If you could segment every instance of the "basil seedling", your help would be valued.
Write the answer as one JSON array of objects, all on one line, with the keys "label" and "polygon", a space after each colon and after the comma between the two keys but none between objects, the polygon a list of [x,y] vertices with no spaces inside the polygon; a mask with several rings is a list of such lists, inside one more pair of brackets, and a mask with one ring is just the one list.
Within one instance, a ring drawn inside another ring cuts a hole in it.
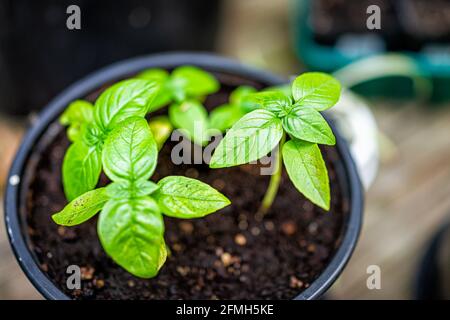
[{"label": "basil seedling", "polygon": [[105,173],[112,182],[105,187],[92,190],[81,195],[68,204],[62,211],[51,216],[58,225],[71,226],[83,223],[100,211],[97,228],[101,243],[106,252],[115,262],[134,275],[144,278],[154,277],[166,260],[167,254],[164,239],[164,225],[162,214],[172,217],[188,219],[202,217],[229,205],[230,201],[223,195],[208,185],[197,180],[180,176],[168,176],[155,183],[148,180],[155,170],[158,156],[157,144],[145,118],[134,116],[120,122],[110,132],[104,143],[101,160]]},{"label": "basil seedling", "polygon": [[[331,129],[319,111],[325,110],[333,106],[338,101],[340,94],[340,83],[330,76],[322,73],[305,73],[295,79],[292,85],[292,95],[287,95],[281,91],[266,91],[253,94],[250,98],[257,109],[245,115],[233,125],[216,149],[210,161],[210,168],[220,168],[234,166],[255,161],[266,155],[279,145],[282,151],[276,155],[275,171],[272,175],[269,186],[260,208],[260,213],[266,213],[273,202],[279,186],[282,169],[282,158],[288,175],[296,188],[315,204],[326,210],[330,208],[330,190],[327,170],[319,148],[317,144],[335,145],[335,138]],[[286,133],[290,136],[290,140],[285,143]]]},{"label": "basil seedling", "polygon": [[208,115],[207,111],[201,102],[204,96],[216,92],[219,88],[219,82],[209,73],[194,66],[183,66],[176,68],[170,75],[166,70],[160,69],[149,69],[137,75],[138,78],[150,80],[157,82],[161,88],[159,94],[150,106],[149,111],[154,111],[166,105],[169,105],[169,118],[173,127],[180,129],[183,134],[190,140],[199,145],[205,145],[209,142],[208,127]]},{"label": "basil seedling", "polygon": [[96,101],[94,106],[88,102],[79,100],[72,103],[60,118],[61,124],[69,126],[67,130],[69,139],[73,142],[66,152],[63,162],[62,175],[65,194],[68,200],[72,200],[82,194],[95,188],[102,169],[101,161],[103,144],[109,133],[123,120],[132,116],[143,116],[147,114],[149,106],[158,93],[158,86],[155,82],[141,79],[129,79],[117,83],[104,91]]}]

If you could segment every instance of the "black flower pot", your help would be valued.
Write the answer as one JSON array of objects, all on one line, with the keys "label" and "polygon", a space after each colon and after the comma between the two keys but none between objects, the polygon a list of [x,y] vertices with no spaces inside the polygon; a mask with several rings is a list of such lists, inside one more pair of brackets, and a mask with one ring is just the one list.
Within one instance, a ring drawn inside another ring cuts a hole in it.
[{"label": "black flower pot", "polygon": [[[149,56],[132,59],[109,66],[79,81],[61,93],[45,108],[24,139],[11,168],[5,199],[5,220],[10,242],[17,259],[24,272],[37,289],[48,299],[70,299],[74,297],[54,277],[52,266],[45,266],[42,260],[45,259],[45,252],[41,252],[33,234],[41,232],[33,223],[33,218],[28,207],[33,204],[33,194],[30,194],[30,184],[35,183],[36,154],[40,154],[39,159],[44,159],[52,153],[59,154],[65,150],[56,150],[46,151],[42,141],[55,139],[57,135],[64,135],[64,129],[55,121],[68,104],[75,99],[88,97],[111,83],[134,74],[146,68],[156,67],[172,69],[180,65],[196,65],[217,75],[223,86],[233,82],[235,78],[243,79],[248,83],[260,87],[276,85],[286,82],[283,78],[244,66],[236,62],[209,54],[176,53]],[[346,143],[335,130],[337,141],[336,146],[325,152],[332,155],[331,159],[338,196],[340,212],[327,214],[320,212],[320,219],[325,225],[334,219],[339,222],[339,227],[332,245],[333,248],[323,260],[323,268],[318,270],[306,287],[298,288],[290,298],[301,299],[317,299],[333,284],[344,268],[354,250],[361,227],[363,208],[363,192],[357,172]],[[69,252],[74,244],[82,238],[73,240],[52,242],[51,247],[65,246]],[[113,266],[112,262],[105,256],[98,263]],[[170,294],[164,298],[173,298],[177,290],[169,290]],[[56,163],[51,172],[58,172],[60,163]],[[104,254],[100,248],[92,254],[95,260],[96,254]],[[50,219],[51,212],[46,212],[42,220]],[[280,199],[280,205],[290,205],[287,200]],[[96,243],[85,245],[94,251]],[[48,193],[62,193],[57,182],[58,189]],[[278,298],[278,293],[271,296],[262,296],[266,298]],[[37,205],[52,206],[51,202]],[[43,182],[40,186],[45,189],[47,185]],[[225,212],[221,218],[226,219]],[[85,234],[96,237],[94,228],[94,235]],[[67,256],[68,261],[73,258]],[[120,274],[124,277],[132,276]],[[166,226],[166,231],[171,229]],[[39,237],[49,236],[44,234]],[[301,252],[300,256],[306,255]]]}]

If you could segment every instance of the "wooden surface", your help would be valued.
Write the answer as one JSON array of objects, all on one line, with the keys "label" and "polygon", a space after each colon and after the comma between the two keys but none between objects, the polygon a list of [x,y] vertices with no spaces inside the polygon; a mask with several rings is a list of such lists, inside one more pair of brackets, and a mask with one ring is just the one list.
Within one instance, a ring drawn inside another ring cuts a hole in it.
[{"label": "wooden surface", "polygon": [[[384,163],[374,184],[367,194],[364,226],[357,249],[345,271],[331,291],[331,297],[338,299],[405,299],[412,298],[412,290],[419,260],[423,254],[423,249],[432,234],[445,220],[450,218],[450,108],[436,110],[421,108],[415,105],[401,107],[395,106],[373,108],[380,127],[392,140],[397,149],[397,153]],[[367,275],[366,270],[369,265],[378,265],[381,269],[381,290],[369,290],[366,285]]]}]

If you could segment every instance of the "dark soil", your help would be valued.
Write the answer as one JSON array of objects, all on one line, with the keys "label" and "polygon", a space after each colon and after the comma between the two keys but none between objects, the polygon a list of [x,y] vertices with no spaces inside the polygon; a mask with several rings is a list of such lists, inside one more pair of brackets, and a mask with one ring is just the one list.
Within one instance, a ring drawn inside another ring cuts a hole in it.
[{"label": "dark soil", "polygon": [[[225,169],[210,170],[207,165],[174,165],[170,160],[170,153],[174,143],[167,144],[160,153],[159,163],[153,179],[158,180],[167,175],[184,175],[199,179],[212,185],[231,199],[232,205],[203,219],[185,220],[165,218],[166,229],[165,237],[171,253],[157,277],[147,280],[136,278],[115,264],[104,252],[97,237],[95,218],[82,225],[74,227],[61,227],[53,223],[50,216],[66,204],[61,182],[61,165],[63,156],[68,144],[63,128],[54,122],[36,147],[29,162],[23,186],[21,213],[28,225],[29,243],[43,271],[68,295],[76,299],[292,299],[306,288],[321,274],[340,244],[349,210],[349,205],[346,195],[347,188],[339,170],[339,157],[335,149],[327,147],[323,149],[330,175],[332,196],[331,210],[327,213],[313,205],[297,192],[284,174],[278,196],[269,214],[261,220],[255,214],[265,191],[269,177],[260,175],[260,165],[248,165]],[[209,108],[225,101],[231,89],[244,80],[218,74],[222,84],[222,91],[208,98],[206,104]],[[70,290],[66,288],[67,267],[73,264],[80,266],[82,271],[82,290]],[[107,183],[107,179],[102,177],[100,185]],[[252,84],[259,87],[264,84]]]}]

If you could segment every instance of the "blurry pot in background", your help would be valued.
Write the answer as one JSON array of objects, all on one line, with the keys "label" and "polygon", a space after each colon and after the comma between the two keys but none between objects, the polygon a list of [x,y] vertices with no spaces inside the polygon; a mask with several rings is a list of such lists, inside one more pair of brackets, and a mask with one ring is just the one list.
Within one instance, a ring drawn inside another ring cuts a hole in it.
[{"label": "blurry pot in background", "polygon": [[[448,88],[450,84],[450,57],[449,53],[450,37],[450,22],[447,17],[441,19],[450,8],[449,2],[441,0],[367,0],[355,2],[332,0],[292,0],[291,17],[295,48],[300,59],[309,69],[331,72],[368,57],[392,53],[401,54],[410,58],[416,66],[417,75],[429,77],[432,81],[431,101],[436,103],[449,102],[450,96]],[[355,91],[365,96],[406,99],[417,98],[415,83],[408,78],[391,74],[356,85]],[[366,11],[369,5],[378,5],[381,12],[381,29],[368,30],[366,23],[369,16]]]},{"label": "blurry pot in background", "polygon": [[[94,70],[119,60],[139,55],[172,50],[213,50],[219,18],[220,1],[201,0],[197,1],[155,0],[150,1],[134,0],[44,0],[40,1],[18,0],[0,0],[0,110],[15,115],[25,115],[32,110],[36,111],[69,84]],[[66,19],[71,15],[66,12],[68,5],[79,5],[81,12],[81,30],[69,30],[66,26]]]},{"label": "blurry pot in background", "polygon": [[444,226],[439,229],[427,245],[426,249],[419,266],[417,276],[415,280],[414,298],[423,300],[434,299],[450,300],[450,224],[448,221]]},{"label": "blurry pot in background", "polygon": [[[52,208],[63,206],[66,202],[60,183],[60,167],[63,153],[67,144],[64,130],[56,120],[69,103],[75,99],[91,96],[105,85],[130,76],[147,68],[157,67],[168,69],[187,64],[199,66],[215,74],[221,84],[221,91],[207,98],[205,105],[212,99],[228,99],[229,92],[239,85],[246,84],[260,88],[282,84],[286,80],[267,73],[252,69],[226,59],[204,54],[166,54],[128,60],[103,69],[83,79],[63,92],[46,107],[24,139],[11,169],[5,197],[5,220],[11,245],[22,269],[37,289],[48,299],[95,298],[149,298],[172,299],[183,297],[210,299],[208,292],[232,299],[250,297],[312,299],[319,298],[336,280],[344,268],[354,250],[361,227],[363,208],[363,192],[359,177],[346,143],[335,130],[337,146],[324,149],[324,158],[329,167],[333,193],[331,213],[327,214],[309,203],[287,182],[282,183],[279,196],[270,214],[262,220],[257,221],[251,212],[244,213],[240,204],[222,213],[191,221],[196,231],[181,240],[170,240],[181,232],[180,220],[165,219],[167,244],[189,242],[185,251],[175,251],[157,277],[149,280],[136,279],[113,263],[105,254],[98,241],[94,218],[82,225],[61,231],[50,219]],[[243,203],[251,206],[250,198],[259,200],[259,190],[265,191],[266,177],[249,172],[249,168],[228,168],[226,172],[212,171],[199,165],[196,169],[207,184],[218,173],[224,181],[235,180],[226,184],[224,193],[231,192]],[[91,271],[89,279],[83,281],[83,290],[77,293],[65,287],[67,275],[65,271],[68,264],[75,264]],[[238,268],[247,279],[227,277],[227,268],[220,272],[220,250],[228,250],[240,259]],[[186,276],[177,268],[187,265],[192,271],[199,268],[215,275],[212,280],[204,280],[201,291],[195,291],[196,277]],[[247,226],[257,227],[258,233],[240,229],[237,222],[242,215],[246,215]],[[232,235],[244,233],[248,239],[247,246],[237,246]],[[217,241],[204,247],[206,236],[201,233],[205,224],[210,236]],[[170,144],[161,151],[161,161],[170,161]],[[180,174],[186,167],[179,166],[169,167],[167,163],[156,172],[168,167]],[[271,229],[265,225],[269,218],[272,224]],[[99,278],[103,284],[101,288],[97,286]],[[283,225],[289,223],[287,230]]]}]

